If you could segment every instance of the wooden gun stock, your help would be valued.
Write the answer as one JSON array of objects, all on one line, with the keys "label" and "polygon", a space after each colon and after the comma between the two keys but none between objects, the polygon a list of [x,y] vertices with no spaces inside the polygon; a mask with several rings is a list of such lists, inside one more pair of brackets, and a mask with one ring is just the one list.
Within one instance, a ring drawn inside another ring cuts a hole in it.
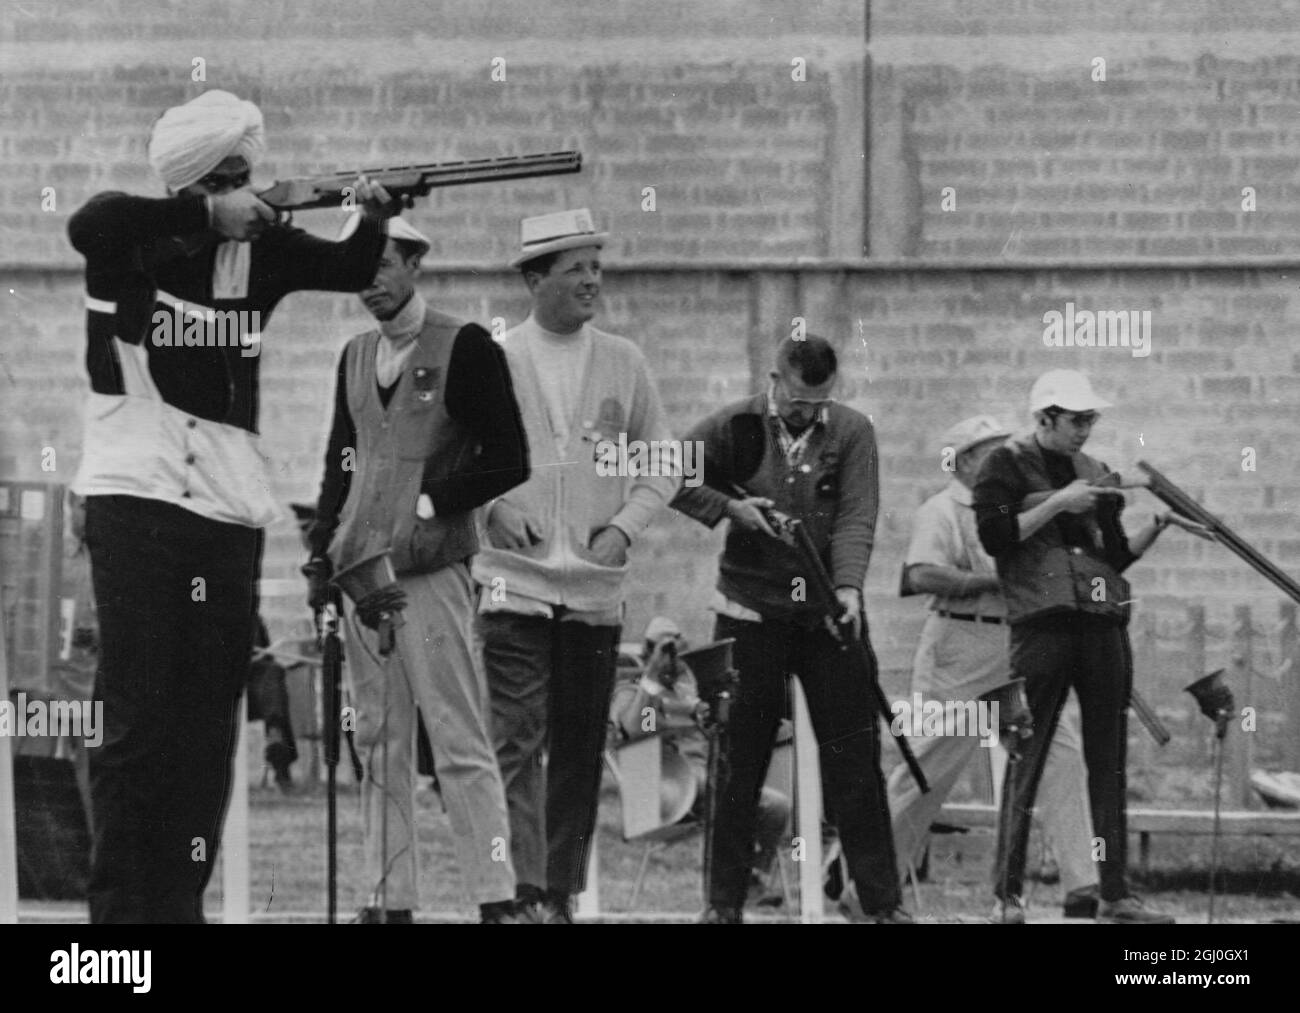
[{"label": "wooden gun stock", "polygon": [[340,206],[347,200],[358,175],[364,175],[372,182],[382,185],[392,197],[409,204],[413,198],[425,196],[434,188],[574,173],[581,171],[582,155],[575,150],[548,153],[407,166],[368,169],[278,181],[257,196],[265,203],[280,212]]}]

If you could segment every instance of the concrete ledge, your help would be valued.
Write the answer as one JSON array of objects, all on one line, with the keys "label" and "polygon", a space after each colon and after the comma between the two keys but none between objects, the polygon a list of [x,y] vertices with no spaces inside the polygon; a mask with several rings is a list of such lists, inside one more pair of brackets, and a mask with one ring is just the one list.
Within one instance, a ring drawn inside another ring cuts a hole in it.
[{"label": "concrete ledge", "polygon": [[[1128,831],[1144,834],[1165,833],[1209,834],[1213,832],[1214,819],[1212,811],[1190,810],[1162,810],[1130,807],[1127,811]],[[1225,811],[1220,814],[1220,833],[1235,835],[1300,835],[1300,811]],[[988,803],[945,804],[936,821],[966,827],[984,827],[996,829],[999,810]]]}]

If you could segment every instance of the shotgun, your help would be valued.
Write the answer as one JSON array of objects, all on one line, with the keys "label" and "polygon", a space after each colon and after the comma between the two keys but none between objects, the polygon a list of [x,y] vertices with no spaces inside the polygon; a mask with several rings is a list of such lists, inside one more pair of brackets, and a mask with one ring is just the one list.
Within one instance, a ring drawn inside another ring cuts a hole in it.
[{"label": "shotgun", "polygon": [[[894,732],[893,723],[894,713],[879,681],[878,663],[867,639],[852,635],[851,616],[841,610],[833,582],[803,522],[773,508],[760,508],[768,524],[779,537],[798,552],[811,577],[814,591],[825,610],[842,652],[848,652],[856,665],[865,675],[874,706],[890,731]],[[894,738],[909,771],[922,793],[928,793],[930,789],[927,779],[909,744],[905,734],[896,731]],[[736,491],[741,497],[750,495],[737,486]]]},{"label": "shotgun", "polygon": [[359,170],[278,181],[257,195],[265,203],[283,215],[298,210],[341,206],[354,197],[353,188],[358,175],[364,175],[372,182],[382,185],[394,199],[409,207],[415,198],[426,196],[435,188],[575,173],[581,171],[582,155],[575,150],[550,153]]},{"label": "shotgun", "polygon": [[1137,466],[1145,472],[1149,479],[1148,489],[1181,517],[1206,530],[1211,536],[1237,555],[1280,589],[1294,601],[1300,604],[1300,584],[1250,545],[1221,521],[1166,478],[1156,469],[1144,461],[1138,461]]}]

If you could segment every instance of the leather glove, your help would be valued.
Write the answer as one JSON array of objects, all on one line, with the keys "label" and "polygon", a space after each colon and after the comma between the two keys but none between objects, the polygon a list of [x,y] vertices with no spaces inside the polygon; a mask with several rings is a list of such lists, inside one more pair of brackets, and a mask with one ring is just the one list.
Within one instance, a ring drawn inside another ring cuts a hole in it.
[{"label": "leather glove", "polygon": [[1033,734],[1033,717],[1024,694],[1023,680],[1017,680],[983,695],[983,699],[997,703],[1000,742],[1014,761],[1022,757],[1021,747]]},{"label": "leather glove", "polygon": [[407,602],[404,591],[396,583],[369,593],[356,603],[356,617],[363,625],[371,629],[377,629],[381,620],[385,618],[392,618],[394,614],[404,609]]},{"label": "leather glove", "polygon": [[318,613],[329,601],[329,581],[333,573],[333,565],[328,557],[316,556],[301,568],[302,573],[308,580],[308,603],[313,613]]}]

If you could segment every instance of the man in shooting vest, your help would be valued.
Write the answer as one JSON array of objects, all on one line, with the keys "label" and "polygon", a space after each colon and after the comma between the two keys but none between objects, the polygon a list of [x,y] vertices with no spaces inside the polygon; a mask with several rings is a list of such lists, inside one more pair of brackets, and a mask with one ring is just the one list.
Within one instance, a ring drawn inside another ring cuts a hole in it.
[{"label": "man in shooting vest", "polygon": [[1024,681],[1034,728],[1021,760],[1008,768],[995,871],[995,922],[1024,923],[1025,915],[1021,894],[1032,810],[1048,752],[1068,690],[1073,687],[1079,699],[1093,824],[1101,845],[1099,922],[1173,923],[1172,917],[1149,910],[1130,893],[1127,880],[1126,777],[1127,716],[1133,673],[1128,633],[1131,593],[1122,572],[1144,553],[1167,522],[1159,515],[1130,540],[1120,523],[1124,494],[1108,483],[1109,468],[1081,451],[1101,410],[1111,404],[1095,394],[1086,376],[1073,370],[1051,370],[1039,377],[1029,395],[1035,429],[994,449],[983,462],[972,494],[980,542],[995,561],[1010,628],[1012,676]]},{"label": "man in shooting vest", "polygon": [[317,511],[308,539],[313,556],[306,567],[314,610],[323,604],[329,577],[386,548],[397,575],[402,617],[391,656],[381,657],[375,629],[379,617],[364,603],[346,603],[346,644],[367,775],[363,785],[366,867],[373,902],[361,913],[361,922],[409,923],[418,904],[414,782],[417,707],[429,732],[440,790],[453,832],[459,867],[485,924],[513,921],[515,886],[504,792],[489,730],[485,676],[473,636],[473,589],[468,562],[478,548],[475,509],[529,477],[528,447],[504,354],[483,328],[430,308],[414,286],[421,258],[430,248],[429,240],[403,220],[394,218],[375,281],[359,295],[380,326],[350,340],[339,363],[333,419]]},{"label": "man in shooting vest", "polygon": [[[731,521],[719,568],[714,639],[736,638],[733,657],[741,681],[730,719],[730,778],[719,789],[712,877],[704,923],[739,923],[747,891],[758,801],[779,723],[785,712],[787,674],[799,675],[819,744],[828,818],[838,827],[847,864],[867,922],[908,924],[912,918],[902,909],[885,787],[880,767],[880,716],[869,689],[876,672],[863,672],[826,627],[827,608],[839,606],[852,621],[848,634],[863,639],[867,664],[876,664],[869,647],[862,596],[878,508],[877,448],[873,426],[864,414],[834,402],[838,357],[826,339],[808,334],[804,340],[784,339],[779,346],[767,391],[720,409],[693,428],[686,438],[704,447],[703,485],[682,489],[671,506],[713,528],[723,519]],[[837,602],[819,602],[799,553],[776,536],[763,512],[772,507],[801,521],[827,568]]]}]

